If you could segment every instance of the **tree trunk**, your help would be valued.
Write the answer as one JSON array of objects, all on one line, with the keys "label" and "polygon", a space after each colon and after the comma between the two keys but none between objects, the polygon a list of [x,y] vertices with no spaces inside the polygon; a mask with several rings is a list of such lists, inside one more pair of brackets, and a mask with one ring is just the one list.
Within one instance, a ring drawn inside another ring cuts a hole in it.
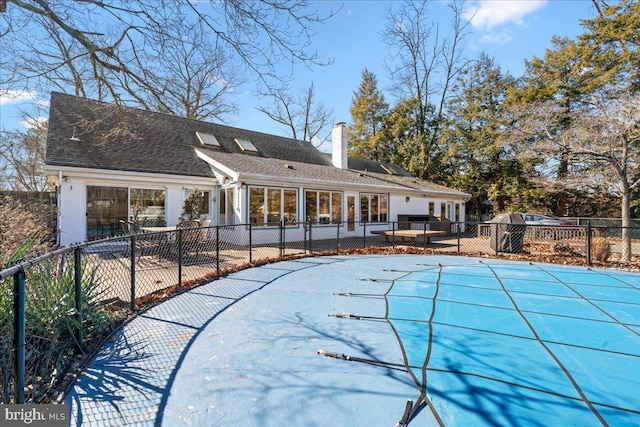
[{"label": "tree trunk", "polygon": [[621,252],[621,260],[628,263],[631,259],[631,251],[632,247],[631,242],[631,212],[630,207],[631,189],[626,180],[623,184],[623,191],[621,205],[621,219],[622,223],[621,242],[622,249]]},{"label": "tree trunk", "polygon": [[[565,216],[568,196],[566,191],[563,189],[558,192],[557,197],[556,204],[555,215],[560,216]],[[568,156],[566,152],[563,152],[558,166],[558,170],[557,177],[564,187],[564,181],[568,175]]]}]

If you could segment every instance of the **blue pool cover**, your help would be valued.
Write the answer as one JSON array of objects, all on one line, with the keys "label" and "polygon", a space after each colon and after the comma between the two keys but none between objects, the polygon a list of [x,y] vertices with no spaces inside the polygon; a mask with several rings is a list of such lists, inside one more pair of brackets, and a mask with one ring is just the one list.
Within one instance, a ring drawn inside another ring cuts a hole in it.
[{"label": "blue pool cover", "polygon": [[418,387],[431,401],[442,423],[447,426],[540,425],[574,425],[602,425],[619,426],[640,424],[640,297],[638,276],[611,272],[528,264],[505,265],[480,263],[473,265],[424,265],[424,269],[408,273],[393,281],[386,295],[388,307],[387,317],[403,347],[405,362]]},{"label": "blue pool cover", "polygon": [[188,291],[139,314],[111,337],[65,399],[71,407],[71,424],[75,426],[286,426],[422,427],[427,426],[640,426],[640,275],[636,273],[462,257],[425,255],[328,256],[285,261],[244,270]]}]

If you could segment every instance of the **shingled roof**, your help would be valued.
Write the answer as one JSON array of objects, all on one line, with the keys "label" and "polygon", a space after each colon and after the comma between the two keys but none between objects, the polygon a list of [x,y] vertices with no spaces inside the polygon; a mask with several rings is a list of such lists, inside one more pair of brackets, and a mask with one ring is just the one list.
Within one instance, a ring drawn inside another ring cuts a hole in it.
[{"label": "shingled roof", "polygon": [[197,157],[194,149],[202,146],[195,132],[214,134],[220,145],[219,151],[226,153],[244,153],[235,142],[235,138],[250,140],[259,151],[255,156],[328,166],[332,163],[310,143],[242,129],[165,114],[105,103],[55,92],[51,96],[48,140],[45,164],[53,166],[66,166],[138,172],[161,173],[192,176],[214,176],[209,166]]},{"label": "shingled roof", "polygon": [[[385,188],[389,190],[431,191],[461,196],[466,194],[414,178],[400,166],[368,160],[348,158],[349,169],[345,170],[333,166],[330,155],[321,152],[307,142],[206,122],[106,103],[54,92],[51,96],[49,126],[45,164],[49,166],[59,166],[215,178],[211,165],[200,157],[199,153],[244,176],[268,176],[278,179],[317,181],[336,184],[369,186],[373,188]],[[220,147],[202,145],[197,133],[214,135]],[[250,140],[257,149],[256,153],[244,152],[235,139]]]}]

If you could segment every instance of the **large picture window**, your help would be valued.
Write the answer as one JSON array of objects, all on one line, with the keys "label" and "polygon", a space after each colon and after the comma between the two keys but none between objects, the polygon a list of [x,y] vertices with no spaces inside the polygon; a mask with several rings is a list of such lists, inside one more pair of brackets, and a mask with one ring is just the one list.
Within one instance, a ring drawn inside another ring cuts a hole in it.
[{"label": "large picture window", "polygon": [[165,220],[165,190],[102,186],[87,186],[86,211],[87,222],[86,227],[87,239],[93,239],[107,237],[126,233],[121,221],[132,221],[140,227],[147,219],[160,220]]},{"label": "large picture window", "polygon": [[282,219],[287,224],[294,224],[297,220],[297,190],[265,187],[252,187],[249,188],[249,220],[251,224],[259,226],[270,225],[277,225]]},{"label": "large picture window", "polygon": [[360,196],[360,215],[362,221],[371,222],[388,222],[388,198],[387,194],[374,194],[362,193]]},{"label": "large picture window", "polygon": [[312,223],[326,224],[333,223],[338,223],[342,221],[342,192],[312,191],[307,190],[305,193],[306,220]]},{"label": "large picture window", "polygon": [[130,191],[130,203],[129,210],[130,218],[134,223],[142,225],[146,220],[164,221],[165,217],[165,190],[143,189],[132,188]]}]

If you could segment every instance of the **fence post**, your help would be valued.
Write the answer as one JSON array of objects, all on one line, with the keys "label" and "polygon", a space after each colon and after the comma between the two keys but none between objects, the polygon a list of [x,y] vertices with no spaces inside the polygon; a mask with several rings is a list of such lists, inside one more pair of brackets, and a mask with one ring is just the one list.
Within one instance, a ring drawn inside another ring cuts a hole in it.
[{"label": "fence post", "polygon": [[459,254],[461,251],[461,223],[458,223],[457,226],[457,253]]},{"label": "fence post", "polygon": [[219,236],[220,227],[218,224],[216,227],[216,274],[219,275],[220,271],[220,234]]},{"label": "fence post", "polygon": [[81,250],[79,246],[74,249],[74,273],[75,295],[75,299],[76,319],[77,323],[75,332],[76,338],[76,352],[83,352],[82,344],[83,340],[83,324],[82,301],[82,283]]},{"label": "fence post", "polygon": [[14,287],[14,374],[14,383],[15,403],[20,404],[25,404],[24,392],[25,382],[25,287],[26,275],[24,269],[21,269],[13,275]]},{"label": "fence post", "polygon": [[130,237],[130,288],[131,294],[130,307],[132,311],[136,310],[135,298],[136,292],[136,251],[135,238],[133,234]]},{"label": "fence post", "polygon": [[303,250],[306,256],[307,252],[307,225],[306,221],[302,223],[303,229]]},{"label": "fence post", "polygon": [[[392,248],[395,249],[395,230],[396,222],[392,222]],[[385,239],[386,241],[386,238]]]},{"label": "fence post", "polygon": [[313,222],[309,221],[309,253],[312,253],[313,249],[312,248],[312,244],[313,240],[312,235],[312,223]]},{"label": "fence post", "polygon": [[591,257],[592,237],[591,239],[592,231],[591,222],[589,221],[587,222],[586,235],[586,242],[587,246],[586,250],[587,254],[587,266],[590,267],[591,265]]},{"label": "fence post", "polygon": [[182,233],[183,229],[179,229],[177,238],[178,240],[178,285],[181,286],[182,284],[182,275],[183,259],[182,242],[182,238],[183,234]]},{"label": "fence post", "polygon": [[340,221],[338,221],[337,224],[337,232],[336,249],[336,253],[339,253],[340,245]]},{"label": "fence post", "polygon": [[253,223],[249,222],[249,263],[252,263],[252,224]]},{"label": "fence post", "polygon": [[284,233],[283,220],[281,219],[279,223],[279,256],[281,260],[284,256],[283,254],[284,252]]},{"label": "fence post", "polygon": [[497,258],[498,254],[498,249],[499,245],[498,240],[499,242],[498,229],[498,223],[495,223],[495,255]]},{"label": "fence post", "polygon": [[427,227],[427,222],[425,221],[423,221],[423,249],[426,249],[426,245],[427,237],[426,233]]},{"label": "fence post", "polygon": [[363,226],[363,249],[366,248],[366,221],[362,222]]}]

